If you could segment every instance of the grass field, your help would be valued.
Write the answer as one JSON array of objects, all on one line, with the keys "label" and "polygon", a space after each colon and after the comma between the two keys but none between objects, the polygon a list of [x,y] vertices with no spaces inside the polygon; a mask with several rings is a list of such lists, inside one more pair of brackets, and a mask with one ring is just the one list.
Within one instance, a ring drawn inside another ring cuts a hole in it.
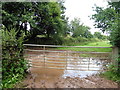
[{"label": "grass field", "polygon": [[[80,48],[76,47],[78,48],[74,47],[76,48],[66,47],[62,47],[64,48],[58,48],[56,49],[63,50],[67,50],[80,51],[86,51],[99,52],[111,52],[112,49],[110,48]],[[110,45],[108,41],[103,41],[99,42],[89,43],[85,45],[73,45],[76,46],[89,46],[102,47],[111,47],[113,45]]]}]

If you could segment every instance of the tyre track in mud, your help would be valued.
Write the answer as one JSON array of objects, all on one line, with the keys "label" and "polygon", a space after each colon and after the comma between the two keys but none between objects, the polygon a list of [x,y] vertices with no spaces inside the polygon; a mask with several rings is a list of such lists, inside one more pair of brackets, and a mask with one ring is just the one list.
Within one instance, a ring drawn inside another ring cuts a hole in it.
[{"label": "tyre track in mud", "polygon": [[84,78],[75,77],[75,78],[68,77],[64,78],[61,77],[57,78],[53,78],[52,82],[51,80],[46,80],[48,79],[44,80],[38,80],[38,78],[36,76],[32,75],[28,75],[26,79],[23,80],[23,82],[21,82],[21,84],[16,85],[16,88],[22,88],[20,87],[25,88],[118,88],[118,84],[114,82],[101,77],[98,75],[89,76]]}]

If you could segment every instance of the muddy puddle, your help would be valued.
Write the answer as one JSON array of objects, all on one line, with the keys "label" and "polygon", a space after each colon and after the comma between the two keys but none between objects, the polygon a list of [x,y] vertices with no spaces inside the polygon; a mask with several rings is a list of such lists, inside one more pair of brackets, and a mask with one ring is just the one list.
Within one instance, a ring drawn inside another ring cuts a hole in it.
[{"label": "muddy puddle", "polygon": [[[109,59],[107,54],[101,54],[104,56],[102,56],[99,54],[95,54],[97,55],[90,54],[94,57],[83,57],[83,55],[79,53],[71,53],[71,51],[70,50],[68,54],[68,51],[56,52],[41,52],[31,51],[27,51],[27,55],[26,59],[29,60],[31,66],[29,69],[29,73],[26,77],[24,81],[19,86],[19,84],[15,87],[22,88],[20,87],[25,88],[116,88],[118,87],[117,83],[115,83],[111,81],[106,79],[99,76],[98,73],[103,72],[105,69],[106,71],[106,65],[110,64],[110,59]],[[98,57],[99,56],[99,59]]]},{"label": "muddy puddle", "polygon": [[51,79],[60,77],[64,78],[69,77],[75,78],[73,77],[80,77],[80,78],[89,76],[95,74],[97,74],[106,70],[106,66],[111,62],[110,58],[107,57],[109,56],[104,54],[104,56],[99,57],[97,56],[101,54],[97,54],[93,56],[95,57],[83,57],[82,54],[78,53],[71,53],[71,51],[67,52],[69,51],[54,52],[56,51],[50,52],[39,52],[31,51],[27,51],[28,57],[27,59],[30,61],[30,66],[31,66],[29,70],[32,74],[34,74],[40,79]]}]

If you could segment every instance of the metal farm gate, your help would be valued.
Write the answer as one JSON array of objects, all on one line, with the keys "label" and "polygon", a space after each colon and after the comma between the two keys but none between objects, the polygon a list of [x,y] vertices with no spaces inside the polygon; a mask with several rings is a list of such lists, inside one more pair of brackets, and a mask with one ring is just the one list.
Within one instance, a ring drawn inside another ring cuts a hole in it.
[{"label": "metal farm gate", "polygon": [[95,47],[89,46],[91,47],[77,46],[66,46],[50,45],[42,45],[28,44],[24,44],[25,48],[25,56],[28,61],[29,59],[29,64],[31,68],[42,68],[59,69],[72,70],[89,71],[102,71],[107,70],[106,67],[106,66],[112,62],[112,56],[113,52],[87,52],[80,51],[80,48],[100,48],[98,49],[111,48],[112,50],[112,47]]}]

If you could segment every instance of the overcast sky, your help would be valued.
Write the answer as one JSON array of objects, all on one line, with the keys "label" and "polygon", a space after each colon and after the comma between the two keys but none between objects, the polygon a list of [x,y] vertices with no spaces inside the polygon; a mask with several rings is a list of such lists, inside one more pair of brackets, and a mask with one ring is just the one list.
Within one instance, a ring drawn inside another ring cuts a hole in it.
[{"label": "overcast sky", "polygon": [[69,16],[69,21],[73,20],[76,16],[77,17],[81,19],[81,22],[85,23],[83,24],[89,26],[91,28],[91,32],[94,33],[95,31],[99,31],[99,29],[94,28],[93,24],[94,26],[94,21],[93,20],[89,20],[91,19],[87,16],[90,16],[96,12],[92,10],[94,9],[92,8],[94,5],[95,4],[98,6],[106,8],[107,6],[107,0],[65,0],[64,6],[66,7],[66,13],[65,14],[68,18]]}]

